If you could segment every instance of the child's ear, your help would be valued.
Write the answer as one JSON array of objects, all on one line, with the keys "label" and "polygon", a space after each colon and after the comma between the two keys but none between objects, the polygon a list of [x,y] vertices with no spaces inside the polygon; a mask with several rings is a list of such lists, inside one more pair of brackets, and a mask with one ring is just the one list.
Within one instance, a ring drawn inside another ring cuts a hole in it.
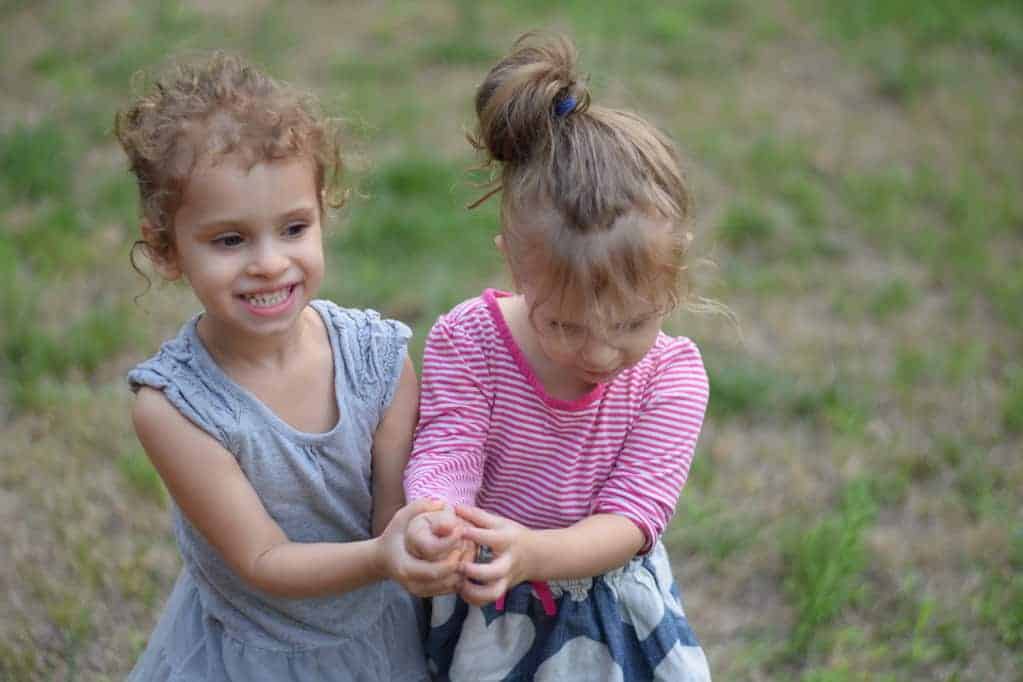
[{"label": "child's ear", "polygon": [[145,253],[160,276],[166,280],[171,281],[177,280],[182,274],[174,253],[162,254],[152,246],[160,241],[158,232],[148,220],[143,220],[140,226],[143,240],[145,244]]},{"label": "child's ear", "polygon": [[505,243],[504,245],[503,235],[497,234],[494,238],[494,243],[496,247],[502,254],[506,256]]}]

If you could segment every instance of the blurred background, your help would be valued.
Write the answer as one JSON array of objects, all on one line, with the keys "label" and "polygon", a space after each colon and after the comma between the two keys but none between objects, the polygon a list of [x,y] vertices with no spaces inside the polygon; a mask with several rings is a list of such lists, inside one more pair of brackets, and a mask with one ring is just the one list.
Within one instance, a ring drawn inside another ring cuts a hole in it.
[{"label": "blurred background", "polygon": [[520,32],[533,28],[563,30],[576,39],[596,103],[637,109],[671,134],[683,150],[697,200],[695,277],[701,292],[731,307],[739,328],[718,317],[680,312],[669,327],[699,342],[712,380],[711,407],[692,472],[667,537],[688,612],[718,680],[1023,680],[1023,108],[1023,5],[1017,0],[721,0],[548,3],[395,0],[387,3],[46,1],[2,0],[0,18],[0,680],[120,680],[129,670],[149,634],[179,567],[165,491],[131,432],[124,374],[198,309],[187,288],[146,284],[128,265],[137,221],[136,192],[111,132],[114,111],[129,100],[136,71],[157,68],[172,54],[222,46],[241,53],[276,76],[311,88],[347,122],[352,200],[330,227],[325,297],[403,319],[415,327],[414,358],[435,316],[488,285],[508,286],[492,244],[496,202],[470,213],[474,158],[465,140],[475,85]]}]

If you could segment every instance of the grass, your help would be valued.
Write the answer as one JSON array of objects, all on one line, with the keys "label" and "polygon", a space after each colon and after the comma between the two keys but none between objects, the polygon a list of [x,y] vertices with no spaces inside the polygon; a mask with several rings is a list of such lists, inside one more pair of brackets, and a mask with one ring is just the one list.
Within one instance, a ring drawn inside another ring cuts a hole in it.
[{"label": "grass", "polygon": [[29,407],[38,402],[45,393],[46,382],[64,380],[73,372],[89,375],[95,372],[101,364],[121,350],[131,345],[138,335],[133,323],[133,316],[126,307],[103,306],[88,312],[58,334],[46,330],[33,319],[31,303],[35,296],[25,295],[22,300],[7,301],[8,320],[13,323],[0,334],[0,361],[15,379],[12,402],[15,407]]},{"label": "grass", "polygon": [[861,433],[870,415],[863,398],[852,395],[849,382],[844,376],[821,380],[804,379],[797,380],[782,371],[754,363],[750,360],[737,357],[719,366],[709,365],[708,374],[714,398],[709,405],[710,414],[715,417],[737,417],[749,420],[777,419],[796,421],[813,419],[837,433]]},{"label": "grass", "polygon": [[767,243],[775,234],[777,229],[774,219],[750,201],[736,203],[729,207],[718,228],[718,232],[722,240],[731,247],[737,249],[747,245],[755,245]]},{"label": "grass", "polygon": [[1006,390],[1002,405],[1002,420],[1006,430],[1017,434],[1023,431],[1023,367],[1013,365],[1005,376],[1005,382]]},{"label": "grass", "polygon": [[53,120],[46,120],[32,125],[18,124],[11,130],[0,136],[0,176],[6,196],[12,200],[30,202],[63,195],[70,189],[72,171],[69,144],[58,123]]},{"label": "grass", "polygon": [[119,457],[117,461],[118,468],[130,486],[136,490],[140,495],[163,505],[167,499],[167,493],[162,481],[150,462],[144,451],[136,449]]},{"label": "grass", "polygon": [[828,32],[843,42],[848,50],[875,72],[879,90],[883,94],[904,101],[934,87],[950,74],[943,73],[941,60],[935,59],[944,49],[979,50],[990,54],[1009,68],[1018,68],[1023,62],[1023,12],[1018,4],[1009,0],[974,2],[967,0],[944,0],[928,3],[919,3],[912,0],[869,0],[862,2],[840,0],[809,11],[821,15],[820,20]]},{"label": "grass", "polygon": [[942,0],[921,5],[910,0],[852,2],[847,0],[830,3],[825,16],[829,28],[846,40],[855,41],[879,30],[893,30],[914,46],[927,47],[948,44],[979,45],[989,50],[995,55],[1014,63],[1023,56],[1020,41],[1023,37],[1023,13],[1017,4],[1007,0],[972,2],[968,0]]},{"label": "grass", "polygon": [[468,0],[457,0],[455,4],[457,17],[454,28],[449,35],[437,38],[422,49],[420,57],[428,63],[447,65],[464,65],[483,66],[496,60],[501,56],[492,45],[483,40],[484,19],[482,9],[479,4]]},{"label": "grass", "polygon": [[725,503],[707,494],[713,474],[701,473],[709,470],[708,461],[700,461],[691,472],[686,494],[681,500],[677,510],[679,521],[668,534],[664,541],[670,546],[680,548],[685,554],[709,565],[712,570],[717,570],[727,561],[732,560],[752,550],[764,530],[756,520],[729,508]]},{"label": "grass", "polygon": [[[471,212],[461,208],[472,195],[466,165],[413,154],[380,165],[362,179],[359,185],[360,196],[351,212],[353,217],[331,238],[330,252],[341,278],[327,282],[326,290],[340,300],[356,300],[415,323],[420,330],[433,322],[432,312],[443,310],[479,291],[499,266],[498,253],[493,244],[497,223],[495,201]],[[463,255],[469,251],[479,256],[468,264]],[[457,269],[461,273],[459,281],[453,281],[448,274]],[[410,281],[419,282],[422,286],[408,287]],[[413,342],[421,345],[423,333]]]},{"label": "grass", "polygon": [[869,300],[868,309],[872,316],[880,320],[889,319],[907,311],[919,297],[919,291],[902,278],[896,278],[880,285],[873,293]]},{"label": "grass", "polygon": [[796,612],[796,620],[790,638],[790,653],[796,657],[805,656],[821,636],[821,631],[838,618],[844,610],[866,596],[863,573],[867,565],[867,554],[863,536],[876,516],[877,509],[869,485],[861,480],[848,485],[836,510],[809,527],[791,530],[783,543],[787,569],[784,582],[786,592]]},{"label": "grass", "polygon": [[988,575],[977,605],[981,618],[993,627],[997,637],[1007,646],[1018,651],[1023,641],[1023,527],[1017,525],[1013,536],[1006,561],[992,568],[992,572]]},{"label": "grass", "polygon": [[353,200],[327,233],[328,272],[321,295],[400,318],[415,327],[414,358],[435,316],[487,286],[506,282],[492,238],[498,225],[495,201],[468,212],[463,206],[479,195],[463,130],[472,124],[472,92],[490,63],[526,28],[564,28],[576,37],[596,104],[637,108],[679,140],[696,195],[695,252],[720,264],[709,292],[739,316],[745,342],[719,320],[681,313],[671,327],[699,342],[711,380],[711,411],[667,543],[679,564],[686,607],[719,679],[831,680],[1019,680],[1023,589],[1018,493],[1023,483],[1023,367],[1023,305],[1021,86],[1023,9],[1008,0],[765,2],[702,0],[680,3],[410,2],[361,7],[312,3],[202,4],[148,0],[133,5],[2,2],[5,113],[0,124],[0,278],[0,512],[5,515],[0,581],[11,587],[0,600],[0,679],[121,679],[144,644],[180,565],[169,528],[166,491],[131,434],[123,375],[196,309],[185,290],[158,286],[134,303],[143,286],[128,266],[127,249],[137,229],[136,195],[110,131],[113,110],[128,100],[138,70],[156,70],[172,54],[222,47],[244,53],[279,77],[313,88],[347,123]]}]

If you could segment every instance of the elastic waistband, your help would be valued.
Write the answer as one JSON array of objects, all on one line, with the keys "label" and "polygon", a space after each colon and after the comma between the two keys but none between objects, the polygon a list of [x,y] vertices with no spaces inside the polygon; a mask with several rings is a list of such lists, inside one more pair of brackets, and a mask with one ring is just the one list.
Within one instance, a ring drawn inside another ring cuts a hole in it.
[{"label": "elastic waistband", "polygon": [[[575,600],[585,599],[597,579],[602,578],[613,585],[623,578],[643,569],[644,562],[648,560],[654,563],[667,560],[667,552],[659,541],[648,555],[634,557],[624,565],[594,577],[545,581],[529,581],[534,596],[541,601],[545,613],[549,616],[554,616],[557,612],[556,599],[567,593]],[[505,594],[495,604],[497,611],[503,611],[505,606]]]}]

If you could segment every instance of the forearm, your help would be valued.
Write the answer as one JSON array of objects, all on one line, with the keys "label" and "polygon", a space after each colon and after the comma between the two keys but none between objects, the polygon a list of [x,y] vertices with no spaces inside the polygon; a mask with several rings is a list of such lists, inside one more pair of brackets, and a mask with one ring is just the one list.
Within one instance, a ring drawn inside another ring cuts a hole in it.
[{"label": "forearm", "polygon": [[601,574],[621,566],[634,557],[644,544],[645,538],[639,528],[626,517],[615,514],[596,514],[564,529],[532,530],[525,531],[524,548],[526,580],[562,580],[588,577]]},{"label": "forearm", "polygon": [[433,499],[442,501],[453,507],[460,505],[470,505],[475,503],[475,498],[481,484],[481,474],[469,468],[463,468],[452,471],[438,458],[424,457],[412,459],[405,475],[404,486],[405,495],[408,501],[423,499]]},{"label": "forearm", "polygon": [[270,547],[254,559],[243,577],[254,587],[276,596],[295,598],[308,598],[351,591],[385,578],[378,538],[369,540],[344,543],[308,543],[286,542]]}]

